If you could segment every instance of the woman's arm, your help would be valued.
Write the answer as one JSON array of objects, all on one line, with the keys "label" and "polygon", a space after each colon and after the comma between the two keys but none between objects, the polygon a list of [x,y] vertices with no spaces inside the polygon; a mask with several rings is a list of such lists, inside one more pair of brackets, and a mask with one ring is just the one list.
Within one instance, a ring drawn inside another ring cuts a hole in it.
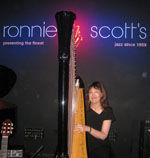
[{"label": "woman's arm", "polygon": [[111,124],[111,120],[104,120],[102,124],[102,126],[101,131],[95,129],[89,126],[85,125],[81,125],[79,124],[75,126],[75,131],[80,133],[81,132],[85,132],[83,131],[87,132],[91,133],[90,134],[96,138],[101,139],[103,140],[107,138],[110,128]]}]

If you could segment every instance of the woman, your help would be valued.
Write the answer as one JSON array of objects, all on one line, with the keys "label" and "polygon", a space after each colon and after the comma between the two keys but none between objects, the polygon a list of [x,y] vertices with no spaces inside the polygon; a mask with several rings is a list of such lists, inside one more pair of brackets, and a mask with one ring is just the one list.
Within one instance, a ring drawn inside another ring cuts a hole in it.
[{"label": "woman", "polygon": [[87,110],[88,110],[86,114],[87,119],[86,122],[87,122],[86,125],[76,125],[76,126],[75,130],[78,132],[83,132],[83,131],[87,132],[87,137],[88,153],[88,157],[91,158],[110,158],[110,145],[108,136],[113,121],[115,121],[115,119],[112,108],[109,106],[107,98],[107,95],[103,85],[99,82],[93,82],[88,88],[87,99],[86,97],[87,106]]}]

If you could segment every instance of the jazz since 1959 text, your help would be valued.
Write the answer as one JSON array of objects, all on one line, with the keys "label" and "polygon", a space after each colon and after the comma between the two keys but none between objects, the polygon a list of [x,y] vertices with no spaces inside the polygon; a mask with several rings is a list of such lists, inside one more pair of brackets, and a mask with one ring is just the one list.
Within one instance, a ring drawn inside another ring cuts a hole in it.
[{"label": "jazz since 1959 text", "polygon": [[139,42],[135,43],[127,43],[129,42],[121,43],[115,42],[114,45],[114,47],[147,47],[148,46],[147,43],[142,43],[144,42],[140,43],[141,42],[137,43]]}]

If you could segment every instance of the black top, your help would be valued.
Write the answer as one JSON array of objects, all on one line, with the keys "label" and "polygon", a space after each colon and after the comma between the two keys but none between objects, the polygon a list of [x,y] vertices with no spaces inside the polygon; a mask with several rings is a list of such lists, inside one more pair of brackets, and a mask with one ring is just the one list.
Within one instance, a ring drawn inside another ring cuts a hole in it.
[{"label": "black top", "polygon": [[[113,113],[113,111],[111,107],[109,107],[105,108],[102,112],[102,113],[99,114],[94,111],[91,109],[88,111],[86,117],[87,115],[87,121],[86,119],[87,123],[86,124],[91,127],[95,129],[100,131],[102,126],[103,121],[106,120],[112,120],[113,123],[115,121],[115,117]],[[87,139],[88,151],[90,152],[92,151],[93,153],[93,150],[98,149],[98,152],[105,152],[105,149],[103,148],[107,148],[109,145],[109,137],[108,137],[104,140],[98,139],[94,137],[90,134],[87,131]],[[101,151],[102,150],[104,151]]]}]

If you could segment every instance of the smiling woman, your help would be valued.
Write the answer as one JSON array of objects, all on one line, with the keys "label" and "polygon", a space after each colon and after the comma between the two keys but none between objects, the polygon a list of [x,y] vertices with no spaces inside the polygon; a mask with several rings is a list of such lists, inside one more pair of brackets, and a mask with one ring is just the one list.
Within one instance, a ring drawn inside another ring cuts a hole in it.
[{"label": "smiling woman", "polygon": [[85,131],[87,132],[88,154],[89,158],[110,158],[110,154],[111,149],[110,148],[109,135],[112,124],[115,120],[115,116],[114,116],[112,108],[109,105],[106,92],[103,85],[99,82],[94,82],[88,87],[87,98],[87,117],[87,124],[85,125],[77,125],[75,130],[80,133]]}]

